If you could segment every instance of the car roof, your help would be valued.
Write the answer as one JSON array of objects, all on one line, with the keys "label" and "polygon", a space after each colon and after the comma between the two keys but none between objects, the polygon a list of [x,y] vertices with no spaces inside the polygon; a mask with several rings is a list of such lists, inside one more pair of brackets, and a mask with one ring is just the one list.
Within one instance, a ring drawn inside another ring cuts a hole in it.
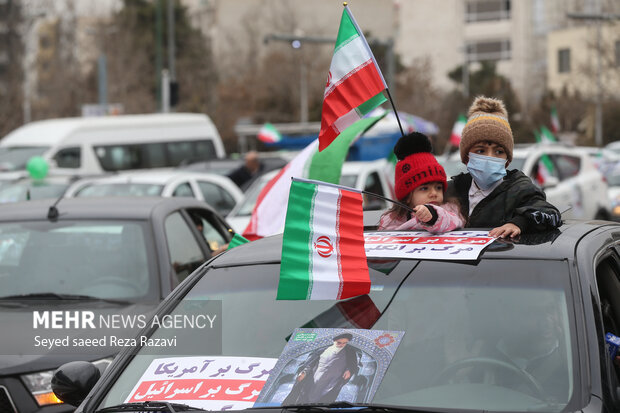
[{"label": "car roof", "polygon": [[175,113],[173,114],[149,114],[94,117],[81,117],[50,119],[31,122],[10,132],[0,142],[0,146],[25,145],[53,145],[58,143],[75,131],[81,129],[96,129],[102,127],[151,126],[174,123],[181,124],[203,121],[207,118],[205,114],[191,113]]},{"label": "car roof", "polygon": [[[556,230],[523,235],[515,242],[497,240],[483,251],[482,259],[513,259],[518,260],[531,259],[560,260],[573,257],[576,243],[589,233],[605,227],[620,229],[620,224],[606,221],[591,221],[569,220]],[[212,266],[219,267],[273,263],[280,263],[282,244],[282,234],[247,243],[230,250],[212,262]]]},{"label": "car roof", "polygon": [[114,183],[138,183],[159,184],[163,185],[174,179],[183,178],[190,178],[214,180],[221,182],[229,179],[220,175],[203,172],[196,172],[173,169],[161,169],[157,170],[152,170],[133,172],[127,172],[90,180],[91,184]]},{"label": "car roof", "polygon": [[[58,220],[72,219],[148,219],[155,214],[161,213],[166,214],[179,208],[201,208],[214,211],[209,205],[201,201],[186,197],[169,198],[153,197],[99,197],[95,198],[63,198],[56,204],[59,214]],[[3,204],[0,204],[0,222],[24,220],[46,220],[49,208],[54,204],[54,200],[46,199]]]}]

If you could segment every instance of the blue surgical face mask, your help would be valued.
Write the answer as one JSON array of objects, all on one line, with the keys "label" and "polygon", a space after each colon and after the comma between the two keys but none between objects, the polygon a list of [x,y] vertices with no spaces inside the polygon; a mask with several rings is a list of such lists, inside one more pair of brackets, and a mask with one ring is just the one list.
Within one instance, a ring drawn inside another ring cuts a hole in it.
[{"label": "blue surgical face mask", "polygon": [[491,157],[473,153],[469,153],[469,160],[467,166],[467,170],[469,171],[477,185],[484,190],[488,189],[504,177],[507,173],[505,168],[506,160],[501,158]]}]

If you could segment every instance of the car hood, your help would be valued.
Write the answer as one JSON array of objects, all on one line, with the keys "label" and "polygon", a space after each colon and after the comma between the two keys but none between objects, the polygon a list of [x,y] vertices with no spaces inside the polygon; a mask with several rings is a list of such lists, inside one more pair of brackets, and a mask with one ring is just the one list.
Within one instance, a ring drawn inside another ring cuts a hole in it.
[{"label": "car hood", "polygon": [[[110,335],[122,338],[134,338],[139,330],[139,326],[114,328],[99,328],[99,322],[95,323],[95,329],[87,328],[81,329],[51,328],[51,323],[47,329],[41,325],[34,328],[34,312],[55,311],[73,314],[91,311],[95,314],[96,318],[112,316],[118,317],[143,314],[147,321],[151,318],[158,303],[131,303],[127,304],[107,302],[76,300],[49,301],[37,300],[31,303],[32,300],[23,300],[19,303],[0,301],[0,325],[2,329],[0,333],[0,376],[54,369],[69,361],[84,360],[92,361],[116,355],[122,348],[110,344]],[[74,339],[100,339],[106,336],[105,345],[86,348],[80,347],[79,351],[73,352],[62,345],[58,347],[50,349],[42,345],[35,347],[35,343],[42,343],[43,338],[67,337],[72,343]]]}]

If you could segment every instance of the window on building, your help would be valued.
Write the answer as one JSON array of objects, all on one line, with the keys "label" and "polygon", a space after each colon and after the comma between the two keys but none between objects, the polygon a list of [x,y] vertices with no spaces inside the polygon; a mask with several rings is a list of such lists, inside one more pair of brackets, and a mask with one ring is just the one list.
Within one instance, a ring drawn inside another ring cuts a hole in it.
[{"label": "window on building", "polygon": [[570,49],[561,49],[559,50],[558,51],[558,72],[561,73],[566,73],[570,72]]},{"label": "window on building", "polygon": [[465,18],[466,22],[477,22],[510,19],[511,5],[511,0],[472,0],[467,2]]},{"label": "window on building", "polygon": [[468,61],[480,61],[509,60],[511,57],[511,45],[510,40],[506,39],[507,40],[487,41],[474,42],[467,44]]}]

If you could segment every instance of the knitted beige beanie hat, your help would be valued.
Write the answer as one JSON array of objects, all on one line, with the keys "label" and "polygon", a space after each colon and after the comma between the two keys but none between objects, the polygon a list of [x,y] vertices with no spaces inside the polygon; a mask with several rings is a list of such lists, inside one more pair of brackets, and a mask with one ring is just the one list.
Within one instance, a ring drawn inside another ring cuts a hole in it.
[{"label": "knitted beige beanie hat", "polygon": [[473,146],[478,142],[485,141],[496,143],[504,148],[506,152],[508,161],[512,161],[514,142],[512,132],[508,120],[508,115],[503,102],[498,99],[482,96],[478,96],[474,101],[469,110],[468,120],[462,132],[462,137],[460,143],[460,153],[463,164],[467,164],[469,160],[468,154]]}]

